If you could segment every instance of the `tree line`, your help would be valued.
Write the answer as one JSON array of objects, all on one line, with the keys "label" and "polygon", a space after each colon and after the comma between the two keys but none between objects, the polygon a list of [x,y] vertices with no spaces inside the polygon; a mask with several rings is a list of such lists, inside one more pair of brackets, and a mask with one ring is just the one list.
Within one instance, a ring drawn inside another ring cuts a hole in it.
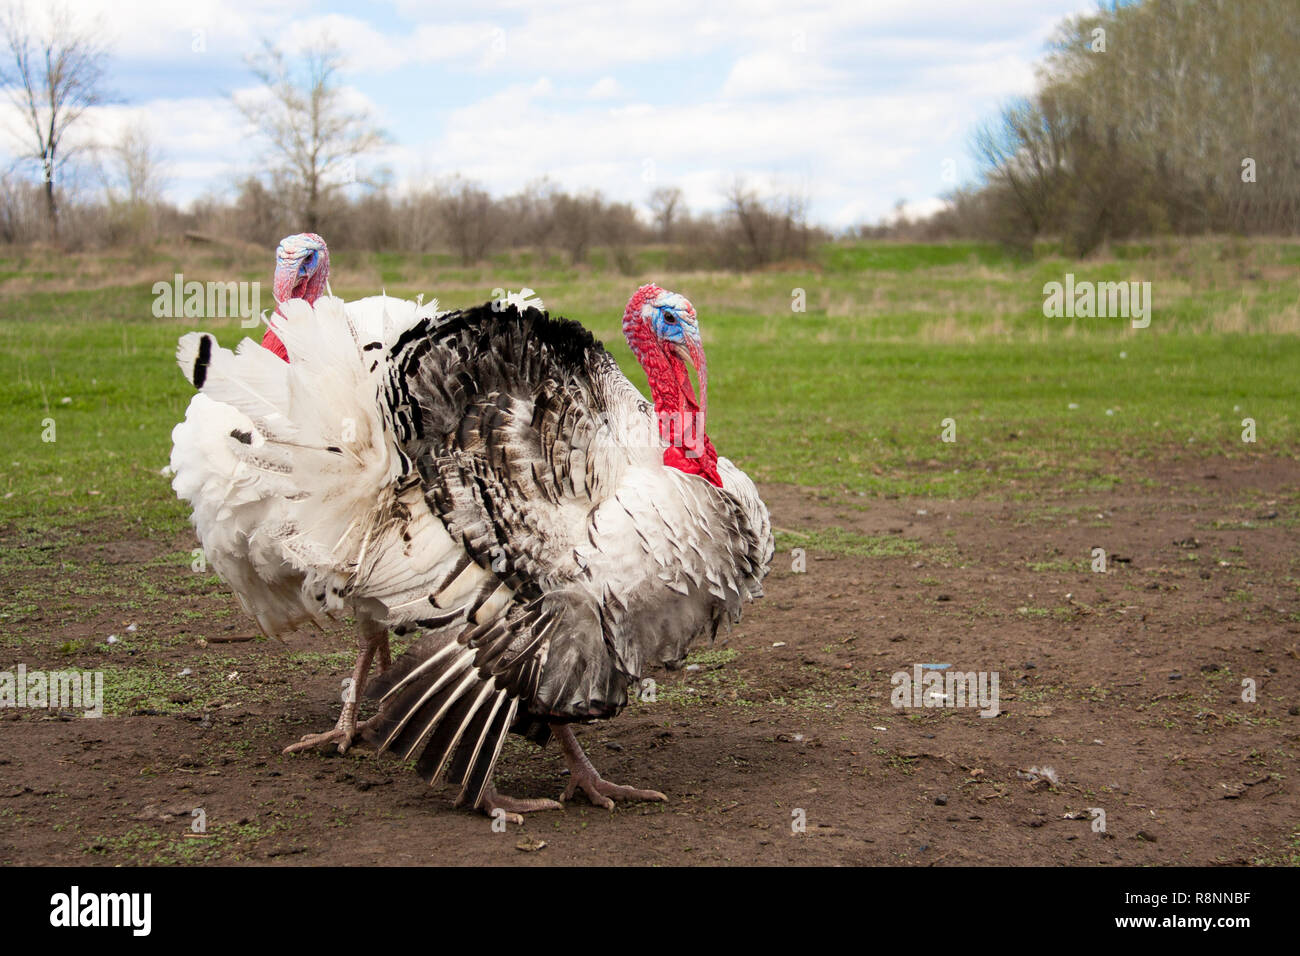
[{"label": "tree line", "polygon": [[1244,234],[1293,234],[1300,230],[1300,46],[1300,10],[1294,0],[1145,0],[1129,4],[1116,3],[1062,22],[1050,43],[1034,96],[1013,102],[975,132],[973,149],[982,171],[981,184],[952,193],[950,207],[928,221],[907,225],[922,234],[984,237],[1028,250],[1039,237],[1059,238],[1067,252],[1086,255],[1107,241],[1138,236],[1224,232]]},{"label": "tree line", "polygon": [[[666,246],[669,265],[746,270],[811,257],[814,246],[830,235],[808,222],[805,198],[791,195],[764,196],[739,177],[725,190],[720,212],[691,213],[676,187],[658,187],[647,196],[650,221],[630,203],[611,200],[596,191],[570,193],[543,176],[512,195],[493,196],[480,184],[456,175],[398,193],[377,187],[352,196],[337,194],[315,215],[310,229],[305,211],[292,201],[298,191],[272,180],[250,177],[239,183],[232,198],[202,197],[183,210],[148,191],[150,178],[138,165],[121,168],[101,192],[87,196],[60,191],[58,246],[68,251],[150,244],[170,237],[255,244],[271,248],[286,234],[313,230],[350,249],[415,253],[448,252],[465,265],[481,262],[502,251],[532,248],[546,261],[557,255],[570,265],[586,264],[599,248],[614,266],[630,274],[638,269],[638,247]],[[44,186],[0,173],[0,243],[50,242],[53,238]],[[119,163],[140,159],[141,152],[125,147],[114,152]]]}]

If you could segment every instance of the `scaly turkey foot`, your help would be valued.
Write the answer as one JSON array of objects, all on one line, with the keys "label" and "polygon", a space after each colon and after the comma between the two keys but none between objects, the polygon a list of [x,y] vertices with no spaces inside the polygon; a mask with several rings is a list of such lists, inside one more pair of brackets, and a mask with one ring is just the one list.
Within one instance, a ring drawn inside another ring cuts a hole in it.
[{"label": "scaly turkey foot", "polygon": [[489,784],[480,801],[479,807],[488,817],[494,817],[498,809],[502,811],[502,817],[508,822],[522,825],[524,821],[522,814],[540,811],[563,809],[560,802],[546,798],[514,798],[498,793],[493,785]]},{"label": "scaly turkey foot", "polygon": [[386,670],[391,662],[387,628],[381,624],[367,620],[361,624],[359,636],[360,647],[350,682],[344,684],[346,691],[341,715],[334,729],[325,733],[305,735],[296,743],[284,748],[283,753],[288,754],[327,744],[336,743],[340,754],[345,754],[359,735],[365,732],[374,718],[358,725],[357,718],[360,698],[369,674],[373,658],[378,653],[380,671]]},{"label": "scaly turkey foot", "polygon": [[337,744],[339,754],[346,754],[358,737],[363,737],[369,730],[374,718],[358,724],[356,720],[356,708],[353,704],[349,714],[349,705],[345,705],[344,712],[333,730],[322,733],[304,735],[299,741],[284,748],[283,754],[294,753],[329,744]]},{"label": "scaly turkey foot", "polygon": [[614,800],[638,800],[667,802],[667,797],[663,793],[610,783],[602,778],[586,756],[569,724],[552,724],[551,729],[559,742],[567,765],[570,771],[570,779],[560,800],[569,801],[580,788],[593,804],[610,810],[614,809]]}]

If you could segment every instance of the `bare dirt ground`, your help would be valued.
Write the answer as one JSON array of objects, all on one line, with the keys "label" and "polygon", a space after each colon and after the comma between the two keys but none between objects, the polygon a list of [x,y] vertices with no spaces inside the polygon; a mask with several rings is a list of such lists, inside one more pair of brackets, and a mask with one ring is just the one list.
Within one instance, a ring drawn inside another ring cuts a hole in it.
[{"label": "bare dirt ground", "polygon": [[[795,573],[786,536],[763,599],[723,642],[694,658],[699,669],[656,673],[657,698],[579,732],[594,762],[610,780],[663,790],[670,802],[603,811],[580,801],[496,833],[488,818],[458,809],[395,760],[368,750],[282,756],[282,745],[333,724],[351,651],[349,631],[230,643],[253,629],[220,586],[195,587],[189,568],[160,558],[193,547],[193,540],[49,544],[150,585],[153,595],[126,618],[119,607],[73,615],[39,610],[15,625],[26,667],[102,669],[140,682],[117,693],[119,715],[96,720],[31,710],[0,710],[0,862],[16,864],[243,863],[380,864],[1293,864],[1300,860],[1297,741],[1300,736],[1300,470],[1292,460],[1131,465],[1132,482],[1113,491],[1068,493],[1045,486],[1037,498],[1009,503],[852,499],[784,487],[764,487],[776,528],[808,536],[805,573]],[[973,709],[891,707],[891,674],[932,663],[999,674],[1001,714],[984,719]],[[498,787],[516,796],[559,795],[563,765],[557,750],[511,741],[498,766]],[[19,572],[6,586],[59,588],[60,570],[39,566]],[[206,814],[207,836],[187,836],[195,807]],[[1107,550],[1108,573],[1090,571],[1093,547]],[[1105,811],[1105,831],[1095,831],[1093,807]],[[1051,766],[1056,783],[1028,772]],[[807,830],[791,832],[801,810]]]}]

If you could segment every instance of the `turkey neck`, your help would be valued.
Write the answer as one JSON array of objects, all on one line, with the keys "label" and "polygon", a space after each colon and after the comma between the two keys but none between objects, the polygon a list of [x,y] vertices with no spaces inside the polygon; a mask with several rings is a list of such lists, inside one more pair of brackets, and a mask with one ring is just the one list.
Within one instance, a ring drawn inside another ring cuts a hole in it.
[{"label": "turkey neck", "polygon": [[705,430],[706,409],[697,402],[685,364],[677,355],[664,352],[652,330],[639,322],[628,337],[629,344],[645,372],[651,391],[660,436],[669,446],[664,455],[665,464],[693,474],[701,474],[714,484],[722,484],[716,475],[716,454]]}]

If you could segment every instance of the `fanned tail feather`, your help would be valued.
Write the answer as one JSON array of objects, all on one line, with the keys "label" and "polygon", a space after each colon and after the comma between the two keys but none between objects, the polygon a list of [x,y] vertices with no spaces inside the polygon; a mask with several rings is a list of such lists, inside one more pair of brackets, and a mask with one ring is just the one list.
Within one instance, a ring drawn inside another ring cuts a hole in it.
[{"label": "fanned tail feather", "polygon": [[506,737],[514,722],[519,701],[475,666],[476,651],[464,640],[476,628],[468,628],[457,638],[454,632],[426,633],[389,670],[372,682],[367,694],[381,699],[381,712],[374,728],[380,739],[379,751],[390,750],[406,760],[419,753],[415,770],[431,785],[442,776],[458,789],[456,803],[478,807]]}]

